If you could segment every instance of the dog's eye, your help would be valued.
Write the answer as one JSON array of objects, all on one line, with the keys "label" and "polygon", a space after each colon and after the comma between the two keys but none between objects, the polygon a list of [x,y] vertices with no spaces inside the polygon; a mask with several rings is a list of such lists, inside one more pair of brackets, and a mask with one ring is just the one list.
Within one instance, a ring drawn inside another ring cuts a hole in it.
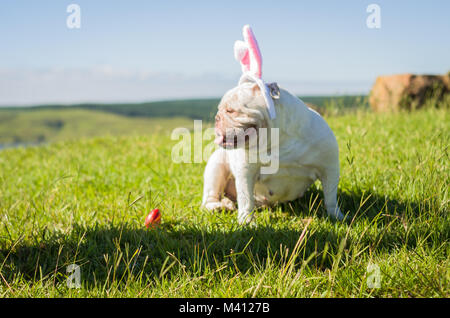
[{"label": "dog's eye", "polygon": [[226,112],[228,113],[232,113],[235,111],[232,109],[226,109]]}]

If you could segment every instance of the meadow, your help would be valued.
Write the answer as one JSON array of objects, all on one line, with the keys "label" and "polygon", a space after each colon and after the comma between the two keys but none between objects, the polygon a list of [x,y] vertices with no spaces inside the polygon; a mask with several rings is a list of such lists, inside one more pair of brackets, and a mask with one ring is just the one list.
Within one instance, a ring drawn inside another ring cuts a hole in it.
[{"label": "meadow", "polygon": [[81,109],[73,107],[59,109],[20,109],[0,110],[0,145],[9,146],[22,145],[34,145],[59,141],[75,140],[81,138],[87,138],[106,135],[115,136],[124,136],[136,134],[146,135],[156,133],[170,133],[175,127],[184,127],[191,128],[193,124],[192,120],[184,117],[157,118],[143,117],[134,118],[103,111]]},{"label": "meadow", "polygon": [[[341,210],[349,215],[347,222],[336,222],[327,218],[322,204],[323,196],[319,182],[314,184],[304,197],[294,202],[256,211],[256,224],[248,227],[237,225],[235,212],[210,212],[200,209],[204,164],[177,164],[171,161],[172,146],[178,142],[171,140],[167,129],[146,131],[147,120],[162,120],[149,118],[132,119],[143,121],[139,125],[124,117],[120,118],[136,129],[126,134],[110,132],[97,136],[93,133],[77,138],[53,138],[51,131],[43,145],[0,150],[0,297],[449,297],[450,266],[449,262],[450,236],[449,203],[450,169],[449,162],[450,114],[447,109],[430,109],[392,114],[375,114],[363,109],[341,114],[327,115],[326,120],[336,134],[340,148],[341,178],[338,194]],[[162,224],[153,230],[144,228],[144,218],[156,206],[162,211]],[[76,263],[81,269],[81,288],[68,288],[68,266]],[[192,120],[180,120],[169,125],[192,125]]]}]

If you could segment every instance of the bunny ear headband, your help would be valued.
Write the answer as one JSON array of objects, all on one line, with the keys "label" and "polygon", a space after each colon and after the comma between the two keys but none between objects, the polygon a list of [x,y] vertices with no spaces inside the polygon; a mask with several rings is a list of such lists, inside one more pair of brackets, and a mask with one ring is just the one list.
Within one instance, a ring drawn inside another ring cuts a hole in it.
[{"label": "bunny ear headband", "polygon": [[245,25],[243,28],[243,33],[244,41],[237,40],[234,45],[234,55],[236,60],[240,62],[243,74],[240,79],[239,84],[249,79],[257,83],[260,88],[267,106],[270,118],[273,119],[276,117],[274,103],[271,97],[270,89],[264,82],[261,77],[262,75],[262,57],[255,37],[249,25]]}]

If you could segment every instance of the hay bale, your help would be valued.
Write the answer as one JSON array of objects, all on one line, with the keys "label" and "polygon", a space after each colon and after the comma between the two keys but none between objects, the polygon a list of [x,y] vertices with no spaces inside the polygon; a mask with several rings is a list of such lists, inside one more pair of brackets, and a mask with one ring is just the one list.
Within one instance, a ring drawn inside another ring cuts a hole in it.
[{"label": "hay bale", "polygon": [[377,112],[393,111],[397,111],[401,109],[411,110],[420,108],[424,106],[428,100],[432,99],[437,102],[443,99],[446,95],[450,93],[450,72],[445,75],[426,75],[404,74],[385,76],[379,76],[376,81],[370,93],[369,102],[373,110]]}]

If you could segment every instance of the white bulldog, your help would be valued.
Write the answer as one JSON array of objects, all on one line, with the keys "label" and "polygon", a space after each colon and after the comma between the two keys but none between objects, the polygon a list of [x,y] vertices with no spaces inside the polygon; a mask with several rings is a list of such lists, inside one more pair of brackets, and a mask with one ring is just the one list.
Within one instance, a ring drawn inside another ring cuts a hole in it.
[{"label": "white bulldog", "polygon": [[275,83],[266,85],[262,79],[262,58],[257,41],[250,26],[246,25],[242,28],[244,41],[236,41],[234,47],[234,58],[240,62],[243,74],[237,86],[226,93],[219,104],[215,127],[216,137],[215,142],[222,147],[214,152],[207,163],[204,175],[204,188],[202,206],[209,210],[222,209],[235,209],[234,201],[238,203],[238,222],[243,223],[250,223],[255,205],[261,206],[294,200],[302,196],[305,191],[316,179],[320,179],[323,187],[327,212],[329,216],[342,220],[343,216],[337,204],[337,190],[339,179],[339,163],[338,146],[335,136],[327,124],[318,113],[308,108],[302,101],[285,90],[280,90]]},{"label": "white bulldog", "polygon": [[[328,215],[342,221],[343,216],[337,204],[337,190],[339,179],[339,158],[337,141],[331,129],[319,114],[305,105],[300,99],[274,84],[269,85],[273,99],[276,117],[271,119],[264,94],[256,83],[249,78],[243,77],[238,86],[228,91],[223,97],[218,107],[215,126],[216,136],[215,142],[220,146],[208,160],[204,174],[204,186],[202,206],[209,210],[223,209],[234,210],[236,201],[238,205],[238,222],[244,225],[252,220],[255,206],[270,206],[277,203],[294,200],[300,197],[318,179],[322,182],[324,201]],[[254,163],[249,158],[249,152],[255,148],[259,155],[263,151],[272,155],[272,161],[277,161],[279,168],[264,174],[263,169],[269,165],[258,158]],[[251,137],[261,140],[261,128],[267,128],[269,134],[262,146],[256,148],[250,141]],[[278,141],[272,138],[276,129],[278,133]]]}]

